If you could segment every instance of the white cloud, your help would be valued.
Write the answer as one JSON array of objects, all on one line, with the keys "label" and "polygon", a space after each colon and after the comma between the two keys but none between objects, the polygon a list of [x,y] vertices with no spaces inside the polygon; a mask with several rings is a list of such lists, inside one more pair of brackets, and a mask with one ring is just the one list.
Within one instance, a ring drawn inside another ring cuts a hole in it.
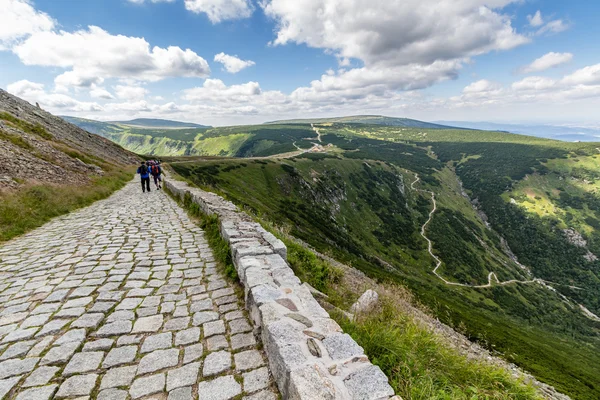
[{"label": "white cloud", "polygon": [[559,20],[550,21],[537,31],[536,34],[540,35],[545,34],[559,33],[564,31],[568,29],[569,28],[569,24],[565,23],[564,21],[559,19]]},{"label": "white cloud", "polygon": [[376,64],[393,65],[402,65],[414,63],[429,64],[439,60],[449,60],[462,58],[497,50],[507,50],[528,42],[527,38],[515,32],[509,17],[497,11],[514,0],[353,0],[346,1],[336,0],[264,0],[261,4],[266,14],[278,22],[277,36],[273,43],[279,46],[292,42],[329,50],[339,57],[359,59],[369,66]]},{"label": "white cloud", "polygon": [[600,98],[600,63],[577,70],[561,79],[553,79],[545,77],[535,76],[528,77],[513,83],[507,87],[484,80],[472,83],[464,89],[462,95],[451,98],[447,104],[451,107],[467,107],[476,108],[485,104],[498,104],[504,106],[543,104],[549,105],[566,104],[583,99]]},{"label": "white cloud", "polygon": [[563,79],[563,83],[570,85],[600,85],[600,64],[595,64],[597,65],[588,66],[578,70],[571,74],[567,76]]},{"label": "white cloud", "polygon": [[44,85],[40,83],[37,83],[26,80],[22,80],[9,84],[7,87],[7,91],[12,94],[19,97],[29,97],[38,95],[44,92]]},{"label": "white cloud", "polygon": [[104,80],[102,77],[96,75],[88,74],[84,72],[79,73],[74,71],[69,71],[57,76],[54,80],[55,85],[57,91],[68,92],[70,87],[83,88],[91,88],[98,84],[102,84]]},{"label": "white cloud", "polygon": [[233,102],[242,102],[249,101],[249,99],[261,94],[261,90],[260,85],[256,82],[248,82],[244,84],[226,86],[222,80],[216,79],[208,79],[204,82],[203,86],[185,90],[183,98],[186,100],[194,102],[203,101],[220,102],[218,101]]},{"label": "white cloud", "polygon": [[[426,0],[265,0],[260,3],[266,15],[277,21],[276,37],[272,45],[284,45],[288,43],[306,44],[311,47],[323,49],[338,58],[340,69],[336,72],[323,75],[320,80],[311,82],[310,87],[297,89],[293,94],[305,98],[321,99],[339,97],[337,101],[374,96],[394,97],[393,91],[407,91],[425,88],[444,80],[455,79],[463,65],[470,61],[470,57],[492,51],[505,50],[527,43],[530,39],[516,32],[511,23],[510,17],[502,13],[502,8],[518,0]],[[353,64],[351,60],[357,60],[362,66],[350,69],[345,68]]]},{"label": "white cloud", "polygon": [[117,98],[125,100],[143,100],[149,92],[148,90],[142,87],[138,86],[132,86],[118,85],[114,87]]},{"label": "white cloud", "polygon": [[209,19],[213,24],[221,22],[225,20],[232,20],[246,18],[250,17],[252,15],[254,8],[250,0],[185,0],[185,5],[186,9],[197,14],[206,13]]},{"label": "white cloud", "polygon": [[228,55],[222,52],[214,56],[214,61],[223,64],[227,72],[235,74],[248,67],[255,65],[255,62],[250,60],[242,60],[236,56]]},{"label": "white cloud", "polygon": [[538,27],[544,24],[540,9],[533,15],[528,15],[527,18],[531,27]]},{"label": "white cloud", "polygon": [[145,39],[120,35],[113,35],[98,27],[91,26],[86,30],[80,30],[72,33],[63,31],[55,32],[36,32],[23,42],[13,48],[13,52],[19,57],[24,64],[53,67],[70,68],[70,70],[56,78],[56,85],[61,86],[69,85],[79,87],[89,87],[93,84],[98,84],[107,78],[128,78],[141,81],[155,81],[170,77],[207,77],[210,71],[207,61],[189,49],[184,50],[173,46],[166,48],[155,47],[151,49],[149,44]]},{"label": "white cloud", "polygon": [[464,94],[473,94],[490,93],[494,93],[501,90],[502,86],[498,83],[483,79],[472,83],[464,88],[463,91]]},{"label": "white cloud", "polygon": [[302,101],[331,102],[338,104],[349,101],[377,96],[388,97],[397,90],[408,91],[426,88],[438,82],[455,78],[461,66],[461,61],[437,61],[429,65],[414,64],[395,66],[380,66],[357,68],[348,70],[342,69],[336,72],[330,70],[318,80],[312,81],[309,87],[302,87],[295,90],[291,96]]},{"label": "white cloud", "polygon": [[91,90],[90,91],[90,95],[92,98],[103,99],[114,99],[114,96],[108,91],[104,88],[100,87],[96,87]]},{"label": "white cloud", "polygon": [[523,79],[520,81],[512,83],[511,88],[516,91],[541,91],[551,89],[556,87],[557,83],[555,80],[549,78],[536,76],[532,76]]},{"label": "white cloud", "polygon": [[20,40],[31,34],[52,30],[55,24],[54,20],[45,13],[39,11],[33,8],[29,0],[0,0],[0,51],[8,49]]},{"label": "white cloud", "polygon": [[[159,3],[164,2],[171,3],[175,1],[176,0],[149,0],[153,3]],[[128,2],[136,4],[144,4],[145,2],[145,0],[127,0]]]},{"label": "white cloud", "polygon": [[46,92],[43,84],[33,82],[24,80],[7,85],[7,91],[14,95],[25,99],[33,103],[38,102],[42,108],[57,112],[69,111],[82,112],[94,112],[101,111],[104,109],[98,103],[86,102],[82,102],[64,94],[50,93]]},{"label": "white cloud", "polygon": [[521,71],[523,73],[540,72],[569,62],[573,59],[573,54],[569,53],[562,53],[550,52],[535,60],[530,64],[522,68]]},{"label": "white cloud", "polygon": [[546,34],[559,33],[568,29],[570,25],[561,20],[562,19],[551,20],[547,22],[542,16],[541,11],[539,10],[533,15],[528,15],[527,17],[530,26],[537,29],[534,35],[541,35]]},{"label": "white cloud", "polygon": [[144,112],[151,112],[153,109],[147,101],[143,100],[133,102],[129,101],[121,103],[107,103],[105,106],[106,111],[110,113],[120,112],[124,112],[131,115]]}]

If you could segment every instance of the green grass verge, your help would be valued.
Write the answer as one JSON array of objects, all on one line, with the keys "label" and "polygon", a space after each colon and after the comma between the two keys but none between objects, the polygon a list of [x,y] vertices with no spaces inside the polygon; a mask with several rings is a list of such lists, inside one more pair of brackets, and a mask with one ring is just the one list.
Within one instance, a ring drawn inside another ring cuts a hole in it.
[{"label": "green grass verge", "polygon": [[434,334],[414,320],[411,316],[402,312],[392,300],[384,299],[383,308],[377,313],[371,314],[365,319],[358,322],[352,322],[342,315],[334,313],[334,317],[346,333],[350,334],[365,350],[371,361],[380,367],[388,377],[393,388],[403,399],[542,399],[534,388],[513,377],[507,370],[493,365],[468,359],[450,347]]},{"label": "green grass verge", "polygon": [[193,202],[189,192],[185,194],[183,201],[175,197],[166,187],[165,191],[174,198],[179,204],[183,206],[190,216],[196,219],[203,230],[208,243],[212,251],[220,271],[231,281],[238,282],[239,278],[232,259],[231,250],[229,244],[221,237],[220,230],[220,222],[218,216],[214,215],[207,215],[200,209],[199,205]]},{"label": "green grass verge", "polygon": [[6,241],[25,233],[42,225],[52,218],[65,214],[77,209],[91,204],[96,201],[107,197],[117,190],[121,188],[131,179],[132,171],[118,170],[108,170],[104,176],[92,178],[88,184],[82,186],[66,185],[27,185],[13,192],[0,194],[0,242]]},{"label": "green grass verge", "polygon": [[[340,325],[346,333],[350,334],[364,349],[372,362],[380,367],[388,377],[394,390],[405,400],[456,399],[540,400],[536,389],[511,376],[507,370],[490,364],[468,359],[460,354],[399,306],[401,302],[393,297],[383,296],[382,307],[376,312],[372,313],[366,318],[352,322],[339,312],[333,311],[332,316]],[[329,296],[329,301],[338,307],[347,307],[351,292],[341,282],[342,271],[319,258],[315,254],[303,247],[288,240],[283,239],[288,247],[288,260],[295,272],[301,279]],[[399,297],[406,291],[397,286],[389,291]]]}]

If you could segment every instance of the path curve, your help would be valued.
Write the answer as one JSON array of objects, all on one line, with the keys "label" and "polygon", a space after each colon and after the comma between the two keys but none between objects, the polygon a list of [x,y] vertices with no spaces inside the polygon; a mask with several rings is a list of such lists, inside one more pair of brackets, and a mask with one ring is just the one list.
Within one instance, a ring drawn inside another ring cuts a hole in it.
[{"label": "path curve", "polygon": [[260,398],[276,398],[277,394],[251,324],[244,312],[243,302],[236,294],[232,285],[219,273],[203,232],[173,200],[160,191],[142,194],[138,178],[107,199],[52,221],[25,235],[0,245],[0,398],[39,398],[95,396],[99,399],[135,399],[151,395],[161,398],[212,398],[216,392],[224,399],[254,393]]},{"label": "path curve", "polygon": [[311,123],[311,128],[316,132],[317,136],[317,140],[321,143],[322,143],[321,134],[319,130],[314,126],[315,125]]},{"label": "path curve", "polygon": [[[583,289],[572,285],[550,282],[539,278],[535,278],[531,280],[516,280],[516,279],[500,282],[496,274],[493,272],[488,273],[488,283],[483,285],[475,285],[463,284],[449,281],[443,277],[437,272],[442,263],[441,259],[433,253],[433,246],[431,241],[426,235],[426,227],[431,221],[437,209],[437,204],[434,192],[423,189],[419,189],[414,186],[420,181],[420,177],[415,172],[415,179],[411,184],[411,189],[429,194],[432,200],[433,206],[432,210],[429,214],[428,220],[422,225],[420,233],[423,238],[428,242],[428,251],[432,258],[436,261],[436,265],[432,272],[447,285],[474,288],[488,288],[492,286],[492,280],[494,280],[496,285],[504,286],[511,284],[538,284],[547,289],[555,293],[568,305],[573,306],[573,301],[555,289],[551,284],[567,286],[572,289],[583,290]],[[584,316],[595,321],[600,321],[600,317],[593,313],[581,304],[575,303],[579,308]]]},{"label": "path curve", "polygon": [[519,283],[523,284],[538,283],[538,284],[543,282],[539,279],[535,278],[535,279],[523,281],[514,279],[506,281],[500,282],[497,276],[493,271],[488,274],[488,283],[483,285],[475,285],[465,284],[449,281],[439,274],[438,271],[442,264],[442,260],[438,256],[433,253],[433,245],[431,240],[426,235],[426,230],[427,226],[432,220],[434,215],[437,210],[437,204],[435,194],[434,192],[429,190],[416,188],[415,186],[420,180],[419,175],[415,173],[415,179],[411,184],[411,189],[420,192],[426,193],[431,196],[433,207],[426,222],[422,225],[420,233],[423,238],[428,242],[428,251],[432,258],[436,261],[436,265],[432,272],[447,285],[476,288],[488,288],[492,286],[492,281],[495,281],[495,284],[503,286],[506,285]]}]

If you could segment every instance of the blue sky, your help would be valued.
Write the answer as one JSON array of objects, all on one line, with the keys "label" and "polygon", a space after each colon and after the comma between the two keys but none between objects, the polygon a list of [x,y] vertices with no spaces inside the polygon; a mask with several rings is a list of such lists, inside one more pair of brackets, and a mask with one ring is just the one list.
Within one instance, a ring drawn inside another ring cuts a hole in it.
[{"label": "blue sky", "polygon": [[0,65],[0,87],[56,113],[105,120],[147,117],[176,119],[218,125],[257,123],[280,118],[333,116],[357,114],[380,114],[429,120],[457,120],[509,122],[575,123],[600,126],[600,27],[593,18],[600,12],[600,3],[551,0],[115,0],[0,0]]}]

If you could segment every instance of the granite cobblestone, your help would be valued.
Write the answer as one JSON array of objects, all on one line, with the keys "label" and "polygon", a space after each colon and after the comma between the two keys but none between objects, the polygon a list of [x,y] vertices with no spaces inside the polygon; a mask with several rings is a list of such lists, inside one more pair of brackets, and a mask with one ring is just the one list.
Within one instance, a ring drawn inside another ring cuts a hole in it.
[{"label": "granite cobblestone", "polygon": [[[258,390],[266,390],[276,398],[277,393],[259,343],[251,332],[253,327],[242,311],[243,306],[233,287],[218,271],[203,232],[172,199],[161,192],[140,193],[137,182],[132,182],[106,200],[59,218],[19,238],[0,245],[0,399],[42,399],[88,397],[107,400],[135,399],[155,395],[162,399],[182,400],[204,398],[229,399],[241,395],[251,395]],[[248,360],[258,368],[244,371],[233,369],[233,359],[239,360],[247,350],[254,350],[261,360]],[[249,392],[241,386],[245,379],[248,383]]]}]

